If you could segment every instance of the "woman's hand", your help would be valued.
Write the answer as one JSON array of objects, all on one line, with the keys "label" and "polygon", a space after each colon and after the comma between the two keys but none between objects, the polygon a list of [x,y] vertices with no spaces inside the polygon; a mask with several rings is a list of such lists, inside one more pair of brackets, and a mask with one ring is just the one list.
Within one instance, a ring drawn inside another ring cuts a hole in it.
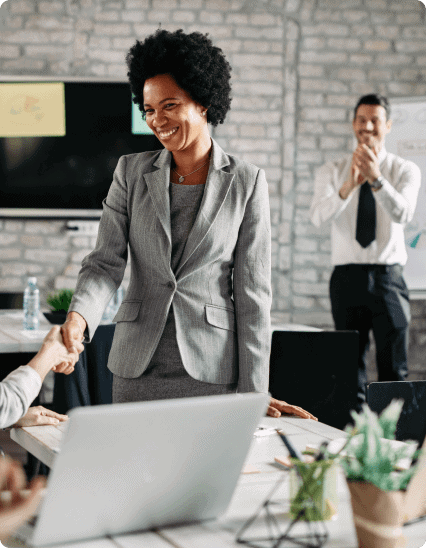
[{"label": "woman's hand", "polygon": [[60,371],[62,372],[71,373],[78,359],[78,352],[74,347],[69,352],[63,343],[59,326],[54,326],[49,332],[44,339],[41,347],[38,353],[31,360],[28,365],[37,371],[43,381],[48,372],[52,369],[58,371],[59,364],[65,364],[66,371]]},{"label": "woman's hand", "polygon": [[7,457],[0,458],[0,491],[9,490],[11,495],[8,501],[0,497],[0,542],[4,543],[13,532],[23,523],[35,515],[37,509],[42,498],[43,490],[45,486],[45,479],[41,477],[33,479],[28,486],[29,492],[26,497],[21,491],[26,488],[26,477],[21,465]]},{"label": "woman's hand", "polygon": [[274,417],[280,417],[282,413],[287,414],[294,415],[298,416],[302,418],[311,419],[317,421],[318,419],[310,413],[297,406],[291,405],[285,402],[272,398],[271,397],[267,412],[268,415]]},{"label": "woman's hand", "polygon": [[[84,349],[83,341],[84,339],[84,332],[86,325],[84,318],[75,312],[71,312],[67,315],[67,319],[60,329],[62,337],[63,343],[70,352],[74,349],[80,354]],[[71,369],[65,360],[64,362],[59,364],[56,368],[56,372],[61,373],[70,374],[74,369],[75,363]]]},{"label": "woman's hand", "polygon": [[36,406],[34,407],[30,407],[26,414],[13,425],[14,428],[17,427],[35,426],[46,425],[56,425],[60,422],[67,421],[69,416],[65,415],[59,414],[51,410],[47,409],[42,406]]}]

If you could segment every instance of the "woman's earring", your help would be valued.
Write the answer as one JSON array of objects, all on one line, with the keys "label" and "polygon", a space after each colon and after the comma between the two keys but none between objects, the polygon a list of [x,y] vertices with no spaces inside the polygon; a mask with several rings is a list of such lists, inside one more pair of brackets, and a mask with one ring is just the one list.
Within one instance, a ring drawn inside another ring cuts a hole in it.
[{"label": "woman's earring", "polygon": [[206,111],[205,110],[202,114],[204,117],[206,115]]}]

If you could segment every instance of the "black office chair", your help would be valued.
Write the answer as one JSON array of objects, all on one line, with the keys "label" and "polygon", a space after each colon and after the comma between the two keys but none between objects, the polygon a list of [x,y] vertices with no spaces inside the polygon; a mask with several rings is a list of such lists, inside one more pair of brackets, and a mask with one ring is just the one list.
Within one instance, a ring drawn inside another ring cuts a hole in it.
[{"label": "black office chair", "polygon": [[273,397],[304,408],[318,418],[319,421],[342,430],[348,424],[353,422],[349,412],[357,406],[357,385],[359,345],[359,335],[357,331],[273,331],[270,364],[269,391]]},{"label": "black office chair", "polygon": [[390,404],[393,399],[402,399],[404,402],[400,417],[398,421],[395,438],[401,441],[412,440],[417,441],[420,446],[422,445],[426,435],[426,380],[418,381],[401,381],[373,382],[368,385],[366,393],[367,398],[367,402],[371,410],[379,414]]},{"label": "black office chair", "polygon": [[23,309],[23,292],[13,293],[15,292],[0,292],[0,309]]}]

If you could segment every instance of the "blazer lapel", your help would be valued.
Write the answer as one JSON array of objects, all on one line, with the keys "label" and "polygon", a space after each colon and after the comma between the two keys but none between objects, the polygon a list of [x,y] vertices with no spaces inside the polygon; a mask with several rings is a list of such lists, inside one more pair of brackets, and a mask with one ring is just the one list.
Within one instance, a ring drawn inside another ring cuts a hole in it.
[{"label": "blazer lapel", "polygon": [[170,203],[169,190],[170,172],[171,156],[170,152],[164,149],[152,166],[159,168],[157,170],[143,175],[157,215],[168,238],[171,247]]},{"label": "blazer lapel", "polygon": [[196,250],[209,231],[225,199],[233,179],[235,175],[222,170],[222,168],[230,164],[228,157],[215,141],[212,139],[213,146],[212,159],[208,176],[206,181],[204,193],[200,209],[186,243],[184,251],[176,271],[177,277],[186,262]]}]

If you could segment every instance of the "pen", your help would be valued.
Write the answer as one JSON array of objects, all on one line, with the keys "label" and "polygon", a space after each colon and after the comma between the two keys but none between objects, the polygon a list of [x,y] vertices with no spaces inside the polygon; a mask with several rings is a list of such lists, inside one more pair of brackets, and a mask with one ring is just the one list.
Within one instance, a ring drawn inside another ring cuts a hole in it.
[{"label": "pen", "polygon": [[277,432],[285,445],[287,448],[289,452],[291,457],[302,461],[304,460],[302,455],[290,442],[287,437],[283,432],[282,430],[277,429]]}]

